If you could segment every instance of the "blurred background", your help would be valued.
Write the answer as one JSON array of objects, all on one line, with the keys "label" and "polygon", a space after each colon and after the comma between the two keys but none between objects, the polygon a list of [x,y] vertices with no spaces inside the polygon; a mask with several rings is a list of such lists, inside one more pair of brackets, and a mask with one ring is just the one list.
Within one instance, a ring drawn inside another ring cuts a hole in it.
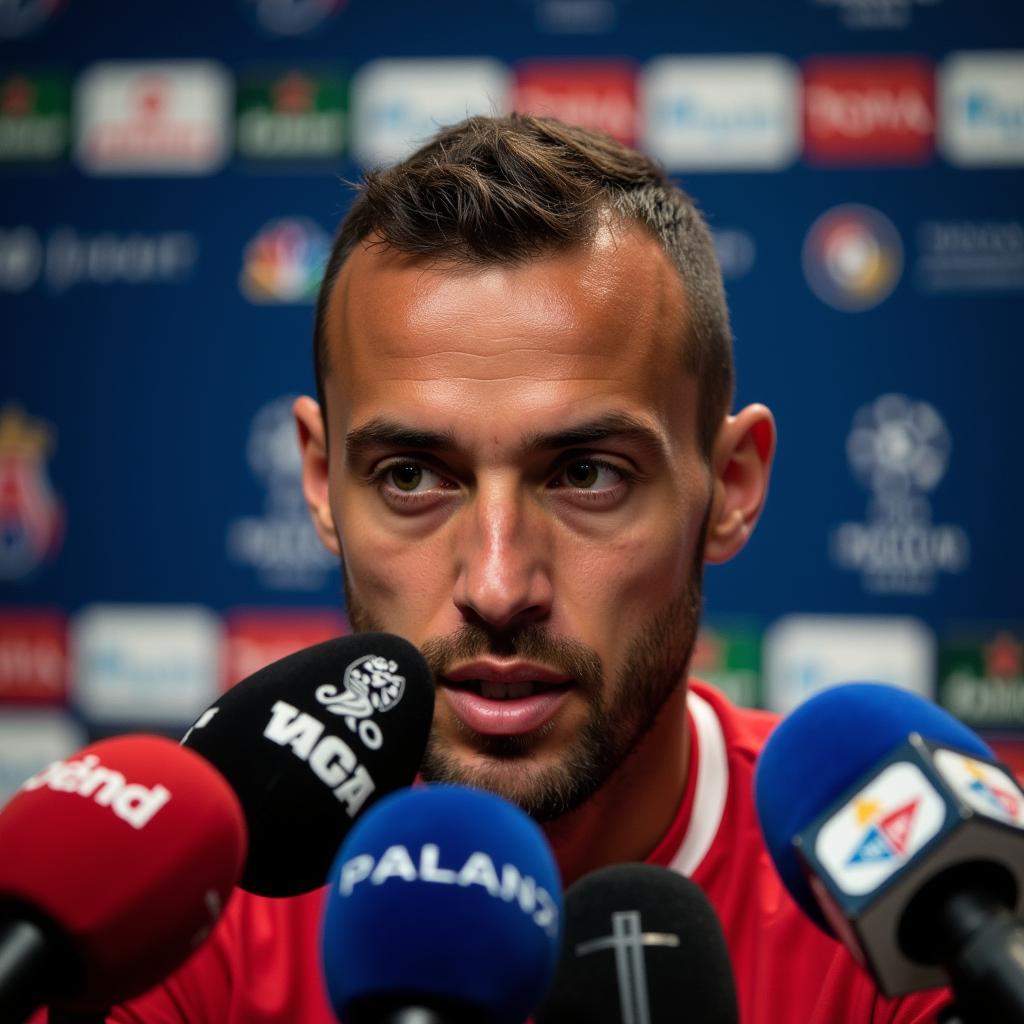
[{"label": "blurred background", "polygon": [[96,737],[135,728],[177,734],[224,688],[272,659],[346,629],[338,568],[317,543],[302,503],[290,399],[311,389],[311,307],[327,250],[362,167],[398,159],[438,127],[477,112],[534,111],[599,128],[654,155],[701,205],[715,233],[735,327],[739,403],[766,401],[778,418],[780,443],[771,497],[753,542],[735,562],[707,571],[706,626],[692,668],[741,702],[786,711],[823,685],[857,678],[894,682],[941,701],[1024,770],[1024,557],[1020,540],[1024,282],[1024,7],[1015,0],[500,0],[487,3],[393,0],[0,0],[0,799],[36,768]]}]

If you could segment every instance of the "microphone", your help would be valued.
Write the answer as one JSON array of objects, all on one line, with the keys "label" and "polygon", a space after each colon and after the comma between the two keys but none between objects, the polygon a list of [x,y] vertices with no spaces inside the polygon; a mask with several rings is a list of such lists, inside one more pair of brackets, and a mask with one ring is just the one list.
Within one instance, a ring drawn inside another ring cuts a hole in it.
[{"label": "microphone", "polygon": [[246,847],[244,820],[238,801],[228,784],[199,756],[162,737],[130,736],[96,742],[66,761],[56,761],[26,781],[0,813],[0,1021],[21,1021],[44,1002],[65,1011],[90,1013],[138,995],[178,968],[212,931],[241,873]]},{"label": "microphone", "polygon": [[258,895],[280,897],[298,895],[322,886],[339,846],[357,816],[385,794],[410,784],[418,771],[431,726],[434,697],[433,677],[422,655],[409,641],[385,633],[365,633],[330,640],[283,658],[241,681],[205,711],[186,734],[181,743],[206,757],[230,783],[241,802],[249,833],[249,854],[239,886]]},{"label": "microphone", "polygon": [[1016,918],[1024,908],[1024,793],[984,742],[955,718],[918,696],[893,687],[863,683],[838,686],[812,697],[779,724],[763,748],[755,776],[756,806],[767,846],[784,884],[797,903],[819,926],[845,943],[889,996],[951,983],[961,1007],[980,1020],[1024,1020],[1024,928]]},{"label": "microphone", "polygon": [[696,1024],[738,1024],[738,1008],[730,960],[721,926],[708,899],[693,881],[668,869],[647,864],[633,863],[605,867],[584,876],[565,891],[565,931],[560,963],[548,997],[536,1015],[534,1024],[676,1024],[682,1016]]},{"label": "microphone", "polygon": [[542,998],[553,975],[558,955],[561,912],[561,886],[554,858],[539,827],[519,809],[490,793],[456,786],[433,786],[400,792],[380,802],[357,823],[340,850],[331,871],[322,932],[322,960],[330,1001],[337,1016],[347,1024],[521,1024]]}]

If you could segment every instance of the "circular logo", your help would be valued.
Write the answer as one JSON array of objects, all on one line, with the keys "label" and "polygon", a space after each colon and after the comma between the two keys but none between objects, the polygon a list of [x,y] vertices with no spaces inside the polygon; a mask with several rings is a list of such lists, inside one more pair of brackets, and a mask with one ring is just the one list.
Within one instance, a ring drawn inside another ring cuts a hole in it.
[{"label": "circular logo", "polygon": [[338,11],[345,0],[245,0],[245,5],[252,10],[261,26],[269,32],[279,35],[292,36],[304,34],[315,28]]},{"label": "circular logo", "polygon": [[34,31],[52,16],[63,0],[0,0],[0,37],[13,38],[27,35]]},{"label": "circular logo", "polygon": [[297,486],[302,470],[301,459],[295,435],[295,426],[291,408],[297,395],[286,394],[267,403],[258,410],[251,423],[246,452],[250,466],[254,473],[269,483],[283,481],[286,486]]},{"label": "circular logo", "polygon": [[803,250],[803,269],[811,289],[826,304],[845,312],[859,312],[875,307],[891,294],[899,280],[903,265],[903,250],[899,234],[889,219],[873,208],[855,204],[847,204],[830,209],[816,220],[805,239]]},{"label": "circular logo", "polygon": [[43,262],[43,251],[42,244],[37,234],[32,228],[22,226],[9,229],[0,229],[0,291],[11,292],[24,291],[35,283],[41,271]]},{"label": "circular logo", "polygon": [[244,293],[252,301],[262,303],[298,303],[314,301],[330,251],[331,239],[320,226],[305,218],[285,218],[269,222],[246,246],[240,283]]},{"label": "circular logo", "polygon": [[951,448],[950,434],[938,413],[929,403],[913,400],[902,394],[885,394],[857,411],[847,442],[847,453],[851,467],[863,483],[878,494],[928,493],[935,488],[946,472]]}]

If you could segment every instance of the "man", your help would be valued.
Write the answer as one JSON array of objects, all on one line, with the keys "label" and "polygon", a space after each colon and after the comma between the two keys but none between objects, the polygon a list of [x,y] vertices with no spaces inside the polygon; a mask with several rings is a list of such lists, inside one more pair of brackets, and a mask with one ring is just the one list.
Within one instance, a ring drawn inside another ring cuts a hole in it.
[{"label": "man", "polygon": [[[518,804],[543,823],[567,883],[609,862],[647,859],[689,874],[705,889],[724,925],[746,1024],[931,1021],[942,996],[932,992],[897,1003],[882,998],[840,945],[818,932],[785,896],[760,842],[751,797],[752,762],[772,720],[761,713],[736,710],[709,688],[686,679],[698,623],[703,562],[721,562],[739,552],[756,524],[766,493],[776,434],[771,414],[758,404],[730,414],[733,384],[730,331],[721,280],[707,228],[690,201],[646,158],[602,136],[539,118],[475,118],[449,129],[398,167],[370,175],[335,242],[317,307],[315,352],[319,402],[304,397],[294,405],[302,447],[304,491],[320,539],[341,559],[352,626],[398,633],[422,647],[438,679],[437,708],[422,777],[486,787]],[[166,985],[119,1011],[116,1020],[252,1022],[329,1020],[317,976],[316,931],[320,896],[273,902],[238,894],[209,946]]]}]

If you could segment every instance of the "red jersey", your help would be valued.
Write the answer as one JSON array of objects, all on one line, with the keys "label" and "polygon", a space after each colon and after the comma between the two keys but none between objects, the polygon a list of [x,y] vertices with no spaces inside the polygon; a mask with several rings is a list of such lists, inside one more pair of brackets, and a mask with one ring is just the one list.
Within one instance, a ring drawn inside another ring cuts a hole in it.
[{"label": "red jersey", "polygon": [[[943,991],[920,992],[896,1001],[883,997],[845,949],[806,919],[780,883],[761,838],[753,798],[753,774],[757,754],[777,718],[766,713],[734,707],[712,688],[694,681],[687,701],[692,740],[687,788],[676,819],[647,861],[681,871],[701,886],[719,915],[730,952],[743,1024],[922,1024],[933,1021],[949,995]],[[114,1012],[109,1020],[137,1024],[335,1024],[320,970],[319,929],[323,889],[302,897],[274,900],[237,891],[209,942],[166,982]],[[686,1020],[686,1006],[680,1006],[680,1020]]]}]

